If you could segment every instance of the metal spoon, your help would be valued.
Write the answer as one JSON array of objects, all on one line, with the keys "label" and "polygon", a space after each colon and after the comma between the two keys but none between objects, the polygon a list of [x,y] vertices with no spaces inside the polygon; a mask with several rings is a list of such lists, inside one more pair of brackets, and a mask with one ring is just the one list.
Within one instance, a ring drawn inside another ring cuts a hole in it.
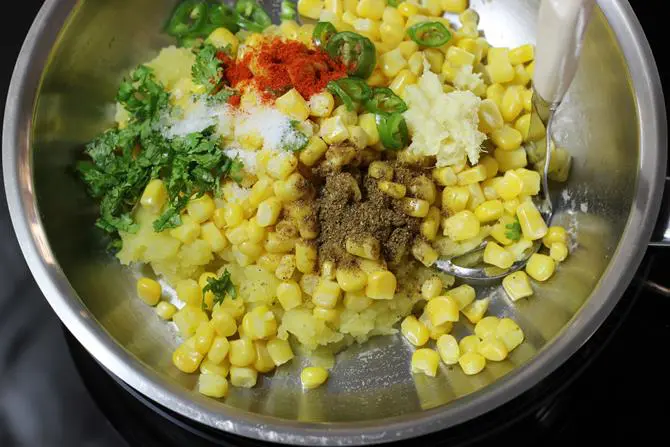
[{"label": "metal spoon", "polygon": [[[550,195],[548,177],[551,160],[552,133],[555,113],[564,99],[566,93],[574,78],[580,56],[584,33],[596,0],[542,0],[538,18],[538,31],[532,101],[533,107],[531,120],[541,120],[546,129],[546,152],[544,168],[542,172],[542,185],[540,197],[534,200],[545,222],[549,225],[553,216],[553,206]],[[508,269],[504,270],[493,266],[483,267],[467,267],[456,265],[455,260],[482,250],[486,247],[487,241],[483,241],[479,246],[467,253],[448,259],[440,259],[433,265],[438,269],[453,276],[473,282],[491,282],[499,280],[511,273],[524,268],[529,258],[541,248],[541,240],[536,240],[524,258],[516,262]]]}]

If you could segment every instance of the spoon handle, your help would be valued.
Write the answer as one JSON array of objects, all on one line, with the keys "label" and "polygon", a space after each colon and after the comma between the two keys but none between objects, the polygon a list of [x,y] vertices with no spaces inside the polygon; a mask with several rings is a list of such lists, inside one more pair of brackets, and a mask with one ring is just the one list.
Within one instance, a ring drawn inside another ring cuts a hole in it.
[{"label": "spoon handle", "polygon": [[536,91],[545,102],[555,106],[562,101],[574,77],[577,68],[582,46],[583,37],[596,0],[542,0],[539,13],[537,35],[536,58],[534,76],[534,87]]}]

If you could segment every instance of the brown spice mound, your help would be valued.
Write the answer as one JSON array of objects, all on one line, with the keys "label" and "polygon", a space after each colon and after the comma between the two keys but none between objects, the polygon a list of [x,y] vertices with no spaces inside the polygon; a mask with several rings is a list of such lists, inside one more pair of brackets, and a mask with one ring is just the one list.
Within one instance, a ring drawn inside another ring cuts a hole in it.
[{"label": "brown spice mound", "polygon": [[[319,239],[319,257],[321,261],[330,260],[341,266],[355,264],[357,259],[345,251],[345,240],[350,237],[355,241],[372,236],[380,242],[382,258],[391,265],[398,264],[409,251],[409,246],[419,231],[420,219],[407,216],[400,208],[400,202],[381,192],[377,186],[377,180],[354,168],[349,172],[330,172],[325,177],[325,182],[320,189],[318,197],[319,209],[318,215],[321,228]],[[398,173],[397,182],[407,183],[418,174],[409,168],[394,166],[394,170]]]}]

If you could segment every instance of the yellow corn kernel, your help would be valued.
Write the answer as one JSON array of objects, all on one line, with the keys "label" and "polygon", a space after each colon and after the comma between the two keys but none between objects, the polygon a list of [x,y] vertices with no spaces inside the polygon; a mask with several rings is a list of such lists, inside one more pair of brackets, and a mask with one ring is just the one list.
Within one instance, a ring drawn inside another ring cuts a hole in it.
[{"label": "yellow corn kernel", "polygon": [[546,130],[541,120],[530,113],[526,113],[517,119],[514,126],[521,134],[525,142],[526,141],[537,141],[546,137]]},{"label": "yellow corn kernel", "polygon": [[320,135],[326,143],[331,144],[341,143],[350,137],[346,126],[343,121],[341,116],[332,116],[334,117],[327,118],[322,122],[320,130]]},{"label": "yellow corn kernel", "polygon": [[462,310],[463,315],[473,324],[479,323],[483,317],[488,309],[490,301],[489,297],[481,300],[476,300]]},{"label": "yellow corn kernel", "polygon": [[196,281],[192,279],[185,279],[177,282],[175,289],[176,289],[177,297],[183,302],[189,305],[197,307],[201,305],[202,301],[202,291],[200,287]]},{"label": "yellow corn kernel", "polygon": [[[487,87],[486,98],[492,100],[497,106],[499,110],[502,104],[502,99],[505,92],[505,87],[500,84],[495,83]],[[502,114],[501,117],[502,119]]]},{"label": "yellow corn kernel", "polygon": [[547,226],[541,215],[531,200],[526,200],[517,207],[516,214],[519,220],[524,237],[532,241],[543,238],[547,234],[548,230]]},{"label": "yellow corn kernel", "polygon": [[533,109],[532,104],[533,90],[531,89],[524,89],[522,93],[522,99],[525,113],[526,112],[532,112]]},{"label": "yellow corn kernel", "polygon": [[567,235],[566,231],[563,227],[557,226],[553,226],[548,228],[547,234],[543,238],[543,243],[547,248],[551,247],[553,243],[560,243],[567,244]]},{"label": "yellow corn kernel", "polygon": [[346,238],[345,243],[345,248],[348,253],[365,259],[375,260],[379,258],[381,249],[379,241],[375,238],[371,236],[367,236],[359,239],[355,239],[350,237]]},{"label": "yellow corn kernel", "polygon": [[294,20],[283,20],[279,26],[279,31],[283,37],[293,40],[298,40],[298,36],[300,27]]},{"label": "yellow corn kernel", "polygon": [[435,185],[433,181],[426,176],[422,175],[412,179],[410,186],[410,191],[414,197],[427,201],[431,205],[435,202],[437,194],[437,190]]},{"label": "yellow corn kernel", "polygon": [[273,360],[269,354],[267,347],[267,344],[265,340],[257,340],[253,342],[256,354],[256,358],[252,367],[257,371],[261,373],[267,373],[275,369],[275,365]]},{"label": "yellow corn kernel", "polygon": [[177,227],[170,230],[170,235],[185,244],[190,243],[197,239],[200,234],[201,230],[201,226],[197,223],[193,221],[189,218],[188,220],[182,218],[182,224]]},{"label": "yellow corn kernel", "polygon": [[423,55],[426,61],[429,63],[431,71],[435,73],[441,73],[442,68],[444,64],[445,58],[444,54],[440,50],[433,48],[429,48],[422,51]]},{"label": "yellow corn kernel", "polygon": [[141,278],[137,281],[136,288],[138,296],[147,304],[151,306],[158,304],[162,293],[161,287],[159,283],[152,279],[144,277],[145,278]]},{"label": "yellow corn kernel", "polygon": [[256,216],[256,222],[262,227],[267,227],[275,224],[276,223],[282,208],[281,202],[277,197],[272,197],[265,200],[259,204]]},{"label": "yellow corn kernel", "polygon": [[475,353],[478,351],[478,347],[481,340],[475,335],[470,335],[465,337],[460,340],[459,344],[459,348],[462,354],[467,353]]},{"label": "yellow corn kernel", "polygon": [[429,332],[425,325],[414,316],[410,315],[403,320],[401,324],[401,333],[409,342],[415,346],[423,346],[429,341]]},{"label": "yellow corn kernel", "polygon": [[235,320],[235,317],[225,310],[221,308],[218,308],[213,311],[212,316],[212,324],[217,334],[223,337],[229,337],[233,335],[237,332],[237,324]]},{"label": "yellow corn kernel", "polygon": [[509,51],[508,55],[510,63],[514,65],[525,64],[530,62],[534,60],[534,46],[530,44],[525,44],[513,49]]},{"label": "yellow corn kernel", "polygon": [[513,302],[523,298],[531,296],[533,292],[530,282],[526,273],[522,271],[518,271],[506,276],[502,282],[504,290]]},{"label": "yellow corn kernel", "polygon": [[314,243],[303,239],[296,241],[295,246],[295,260],[296,268],[302,273],[313,273],[315,270],[318,256],[317,249]]},{"label": "yellow corn kernel", "polygon": [[368,175],[376,179],[390,181],[393,177],[394,172],[392,167],[386,162],[382,161],[375,161],[370,164],[368,171]]},{"label": "yellow corn kernel", "polygon": [[282,180],[287,178],[294,172],[298,165],[298,161],[294,155],[289,153],[283,152],[271,156],[268,162],[266,169],[268,175],[275,179]]},{"label": "yellow corn kernel", "polygon": [[463,310],[473,302],[475,298],[476,294],[475,290],[471,285],[463,284],[448,291],[448,292],[445,294],[457,304],[459,310]]},{"label": "yellow corn kernel", "polygon": [[[490,62],[486,67],[487,72],[490,78],[493,83],[505,83],[513,81],[515,76],[515,72],[513,66],[508,62]],[[489,50],[489,58],[490,56],[490,52],[493,48]]]},{"label": "yellow corn kernel", "polygon": [[458,361],[463,371],[467,375],[476,375],[484,369],[486,365],[486,358],[477,352],[466,352],[460,357]]},{"label": "yellow corn kernel", "polygon": [[[408,59],[408,68],[411,73],[417,77],[423,74],[424,67],[423,62],[424,64],[424,58],[423,53],[419,52],[414,52]],[[402,70],[399,75],[402,74]]]},{"label": "yellow corn kernel", "polygon": [[483,340],[490,337],[495,337],[497,332],[498,325],[500,324],[500,318],[493,316],[488,316],[479,321],[475,326],[474,331],[479,338]]},{"label": "yellow corn kernel", "polygon": [[456,242],[472,238],[479,234],[480,224],[474,213],[468,210],[463,210],[445,219],[443,223],[444,235],[447,236]]},{"label": "yellow corn kernel", "polygon": [[236,387],[245,388],[251,388],[255,386],[257,382],[258,374],[256,370],[251,367],[241,367],[236,365],[230,367],[230,384]]},{"label": "yellow corn kernel", "polygon": [[342,104],[335,108],[333,112],[333,117],[340,117],[345,126],[352,126],[358,124],[358,117],[355,111],[348,109],[346,105]]},{"label": "yellow corn kernel", "polygon": [[399,13],[403,16],[408,18],[417,15],[419,12],[419,8],[416,4],[408,2],[401,2],[397,7]]},{"label": "yellow corn kernel", "polygon": [[[523,65],[518,65],[514,67],[515,76],[512,82],[515,85],[519,87],[524,87],[528,85],[532,78]],[[521,99],[523,102],[523,92],[521,92]]]},{"label": "yellow corn kernel", "polygon": [[497,194],[504,200],[510,200],[516,198],[523,190],[523,179],[514,171],[508,171],[495,185]]},{"label": "yellow corn kernel", "polygon": [[[501,177],[494,177],[488,179],[481,183],[481,188],[483,193],[486,200],[495,200],[499,198],[499,196],[496,190],[496,184],[500,181]],[[497,166],[497,161],[496,164]]]},{"label": "yellow corn kernel", "polygon": [[[220,229],[224,229],[226,226],[225,214],[225,210],[222,208],[217,208],[214,212],[212,218],[212,222]],[[244,217],[243,214],[239,217],[241,217],[242,221]]]},{"label": "yellow corn kernel", "polygon": [[395,275],[389,271],[380,270],[369,273],[368,280],[365,291],[365,295],[370,298],[377,300],[390,300],[394,298],[397,282]]},{"label": "yellow corn kernel", "polygon": [[309,140],[307,145],[300,153],[299,157],[301,162],[305,165],[309,167],[313,166],[324,155],[328,148],[326,144],[320,137],[316,136],[312,136]]},{"label": "yellow corn kernel", "polygon": [[326,382],[328,378],[328,371],[321,367],[307,367],[302,370],[300,375],[301,379],[302,386],[306,389],[313,389],[317,388]]},{"label": "yellow corn kernel", "polygon": [[356,8],[356,14],[360,17],[375,20],[381,20],[387,3],[383,0],[360,0]]},{"label": "yellow corn kernel", "polygon": [[269,272],[274,273],[276,269],[281,261],[282,254],[278,253],[266,253],[261,255],[256,262],[258,265]]},{"label": "yellow corn kernel", "polygon": [[523,237],[519,241],[506,247],[507,251],[511,253],[517,261],[524,260],[528,255],[528,251],[533,247],[533,242]]},{"label": "yellow corn kernel", "polygon": [[395,77],[401,70],[407,66],[407,61],[403,56],[399,48],[393,50],[383,54],[380,59],[379,63],[382,68],[382,72],[386,77],[391,78]]},{"label": "yellow corn kernel", "polygon": [[314,318],[325,321],[330,323],[337,324],[340,314],[340,309],[328,309],[317,306],[313,308],[313,314]]},{"label": "yellow corn kernel", "polygon": [[[223,210],[223,218],[225,222],[225,227],[234,227],[240,225],[244,219],[244,210],[239,204],[235,203],[229,203]],[[215,211],[219,211],[218,209]]]},{"label": "yellow corn kernel", "polygon": [[556,242],[551,244],[550,249],[550,256],[554,261],[558,262],[562,262],[567,258],[568,254],[568,249],[565,243],[560,242]]},{"label": "yellow corn kernel", "polygon": [[433,276],[422,283],[421,292],[422,296],[426,299],[431,299],[439,296],[443,288],[443,284],[440,278],[436,276]]},{"label": "yellow corn kernel", "polygon": [[499,323],[496,330],[496,337],[505,344],[508,351],[511,352],[523,342],[525,337],[521,328],[511,318],[502,318]]},{"label": "yellow corn kernel", "polygon": [[486,246],[483,257],[483,261],[488,264],[496,266],[502,269],[507,269],[511,267],[515,260],[513,255],[502,247],[493,241],[489,241]]},{"label": "yellow corn kernel", "polygon": [[316,117],[326,117],[330,116],[333,110],[335,102],[333,97],[331,93],[327,91],[322,92],[317,94],[312,95],[309,100],[309,105],[310,115]]},{"label": "yellow corn kernel", "polygon": [[412,245],[412,253],[415,259],[421,262],[424,266],[429,267],[433,265],[437,260],[439,256],[438,252],[428,243],[418,238]]},{"label": "yellow corn kernel", "polygon": [[324,278],[331,280],[335,280],[336,276],[336,267],[334,262],[327,260],[329,261],[324,261],[321,265],[321,276]]},{"label": "yellow corn kernel", "polygon": [[215,330],[208,322],[202,322],[198,327],[194,335],[195,339],[195,349],[199,352],[204,356],[208,353],[216,335]]},{"label": "yellow corn kernel", "polygon": [[534,279],[541,282],[548,280],[553,274],[555,270],[555,262],[550,256],[534,253],[530,258],[526,266],[526,272]]},{"label": "yellow corn kernel", "polygon": [[496,149],[494,152],[494,156],[499,165],[499,171],[504,172],[514,169],[522,168],[528,165],[527,154],[523,147],[512,151],[508,151],[500,149]]},{"label": "yellow corn kernel", "polygon": [[451,334],[445,334],[440,336],[437,340],[436,345],[437,350],[443,362],[447,365],[452,365],[457,364],[460,356],[460,349],[457,341]]},{"label": "yellow corn kernel", "polygon": [[177,311],[177,309],[174,305],[170,303],[165,301],[160,301],[157,305],[155,309],[156,312],[159,317],[164,320],[171,320]]},{"label": "yellow corn kernel", "polygon": [[479,127],[481,131],[487,134],[491,134],[502,129],[504,125],[504,121],[499,109],[498,105],[493,99],[487,98],[481,102],[478,112],[479,118]]},{"label": "yellow corn kernel", "polygon": [[[230,364],[236,367],[242,367],[250,365],[255,361],[255,351],[252,340],[246,338],[241,338],[236,340],[230,341],[229,352]],[[232,373],[232,367],[231,369],[231,375]]]},{"label": "yellow corn kernel", "polygon": [[387,86],[388,82],[387,78],[384,75],[378,65],[376,69],[375,69],[367,80],[368,85],[372,87],[378,87]]},{"label": "yellow corn kernel", "polygon": [[315,25],[311,24],[304,24],[298,28],[298,32],[297,39],[304,44],[308,46],[312,45],[312,38]]},{"label": "yellow corn kernel", "polygon": [[482,339],[478,347],[478,353],[482,355],[486,359],[490,361],[502,361],[507,358],[509,352],[505,344],[494,336]]},{"label": "yellow corn kernel", "polygon": [[507,235],[511,229],[507,227],[515,224],[515,220],[512,216],[506,215],[501,217],[499,221],[493,227],[490,234],[495,240],[501,244],[506,246],[511,244],[514,242]]},{"label": "yellow corn kernel", "polygon": [[435,240],[439,229],[440,221],[440,211],[438,208],[431,206],[427,215],[422,222],[420,226],[420,233],[426,240],[431,241]]},{"label": "yellow corn kernel", "polygon": [[431,322],[434,326],[438,326],[448,322],[457,322],[459,319],[459,307],[454,299],[447,295],[448,296],[440,296],[429,300],[425,307],[425,311],[429,317]]},{"label": "yellow corn kernel", "polygon": [[366,132],[362,127],[358,126],[346,126],[349,133],[349,141],[358,149],[362,150],[368,146],[368,136]]},{"label": "yellow corn kernel", "polygon": [[201,225],[201,237],[209,244],[211,251],[216,252],[222,251],[228,244],[228,242],[219,228],[212,222],[207,222]]},{"label": "yellow corn kernel", "polygon": [[506,125],[491,133],[491,139],[496,146],[501,149],[507,151],[513,151],[519,149],[523,141],[523,136],[518,130],[510,126]]},{"label": "yellow corn kernel", "polygon": [[405,197],[406,193],[406,189],[405,185],[397,183],[387,181],[383,180],[378,183],[378,189],[391,197],[398,199]]},{"label": "yellow corn kernel", "polygon": [[449,322],[436,326],[431,323],[430,318],[426,312],[423,312],[419,320],[421,323],[425,325],[429,332],[430,339],[437,340],[440,336],[448,333],[452,331],[453,327],[453,323]]},{"label": "yellow corn kernel", "polygon": [[282,256],[279,264],[275,270],[275,276],[279,279],[283,281],[287,281],[292,277],[294,273],[296,268],[296,263],[294,254],[287,254]]},{"label": "yellow corn kernel", "polygon": [[212,343],[207,355],[207,359],[216,364],[220,364],[227,358],[230,348],[228,339],[224,337],[220,336],[215,336]]},{"label": "yellow corn kernel", "polygon": [[375,115],[371,113],[366,113],[362,114],[358,117],[358,123],[360,127],[364,130],[367,135],[367,145],[372,146],[380,142],[380,137],[378,132]]},{"label": "yellow corn kernel", "polygon": [[145,208],[157,214],[162,208],[168,199],[167,190],[162,180],[158,179],[154,179],[149,182],[145,188],[140,200],[140,204]]},{"label": "yellow corn kernel", "polygon": [[324,0],[298,0],[297,4],[297,8],[298,12],[301,16],[307,17],[313,19],[319,19],[321,12],[324,7]]},{"label": "yellow corn kernel", "polygon": [[402,201],[402,209],[404,213],[412,217],[417,217],[422,218],[427,216],[430,208],[430,204],[428,201],[415,198],[404,198]]},{"label": "yellow corn kernel", "polygon": [[[530,76],[532,80],[532,78],[534,74],[535,65],[535,61],[532,62],[531,62],[526,66],[526,70],[527,72]],[[532,91],[531,92],[532,94]]]},{"label": "yellow corn kernel", "polygon": [[355,31],[376,42],[377,40],[378,44],[386,45],[382,42],[378,42],[381,38],[380,31],[380,22],[376,20],[373,20],[365,18],[359,18],[354,20],[353,27]]},{"label": "yellow corn kernel", "polygon": [[481,204],[476,208],[474,212],[476,216],[480,222],[485,223],[491,222],[499,219],[504,213],[504,209],[502,201],[498,200],[490,200]]},{"label": "yellow corn kernel", "polygon": [[302,292],[299,285],[294,281],[288,280],[279,284],[276,292],[277,298],[284,310],[290,310],[301,305],[302,303]]},{"label": "yellow corn kernel", "polygon": [[406,86],[416,84],[418,80],[417,76],[413,72],[408,69],[401,69],[398,73],[393,80],[389,86],[389,87],[395,94],[399,96],[403,96]]},{"label": "yellow corn kernel", "polygon": [[344,296],[343,303],[345,308],[354,312],[360,312],[368,308],[373,302],[373,300],[367,297],[361,292],[346,292]]},{"label": "yellow corn kernel", "polygon": [[247,225],[243,222],[244,223],[234,228],[229,229],[225,233],[226,237],[231,243],[235,245],[239,245],[248,240]]},{"label": "yellow corn kernel", "polygon": [[259,150],[263,145],[263,137],[259,134],[252,131],[252,132],[236,135],[236,139],[239,144],[244,148],[252,150]]},{"label": "yellow corn kernel", "polygon": [[203,355],[195,349],[195,338],[191,337],[176,348],[172,356],[172,362],[179,370],[185,373],[192,373],[196,371],[203,359]]},{"label": "yellow corn kernel", "polygon": [[[264,304],[253,309],[244,315],[242,322],[242,328],[244,335],[252,340],[264,339],[275,335],[277,331],[277,323],[273,312]],[[246,365],[237,365],[241,367]]]},{"label": "yellow corn kernel", "polygon": [[457,175],[454,171],[452,167],[445,167],[441,168],[437,168],[432,171],[432,177],[436,182],[442,186],[449,186],[456,185],[458,181]]},{"label": "yellow corn kernel", "polygon": [[220,27],[211,32],[207,38],[206,41],[218,48],[222,48],[229,47],[230,54],[234,58],[237,53],[239,42],[236,36],[225,27]]},{"label": "yellow corn kernel", "polygon": [[224,397],[227,395],[229,388],[229,384],[225,377],[217,374],[208,374],[200,373],[198,381],[198,392],[209,397],[220,398]]},{"label": "yellow corn kernel", "polygon": [[318,306],[324,308],[331,309],[335,308],[341,295],[342,290],[337,282],[325,278],[321,278],[313,293],[312,298],[313,303]]},{"label": "yellow corn kernel", "polygon": [[458,67],[466,65],[474,65],[476,60],[475,55],[469,52],[464,49],[457,46],[450,46],[447,51],[446,56],[446,60],[453,66]]},{"label": "yellow corn kernel", "polygon": [[404,28],[405,20],[403,16],[396,7],[386,6],[383,11],[382,17],[382,21],[389,24],[394,25],[400,28]]},{"label": "yellow corn kernel", "polygon": [[467,209],[474,212],[474,211],[478,206],[486,201],[483,191],[479,183],[474,183],[467,186],[469,193],[469,198],[467,206]]},{"label": "yellow corn kernel", "polygon": [[275,338],[268,341],[266,346],[269,355],[272,360],[277,367],[282,365],[286,363],[291,360],[295,356],[288,341],[280,339]]},{"label": "yellow corn kernel", "polygon": [[403,40],[404,36],[403,30],[404,28],[404,23],[399,26],[396,24],[386,22],[382,22],[379,28],[379,32],[382,42],[383,42],[394,47],[398,45]]},{"label": "yellow corn kernel", "polygon": [[451,213],[456,213],[465,209],[467,206],[468,201],[470,197],[470,193],[468,188],[463,187],[449,186],[444,188],[442,195],[442,209]]},{"label": "yellow corn kernel", "polygon": [[196,199],[191,199],[188,203],[186,207],[189,217],[195,222],[200,224],[208,220],[213,215],[215,208],[215,204],[213,200],[209,195],[206,194]]},{"label": "yellow corn kernel", "polygon": [[272,196],[273,192],[273,188],[272,186],[273,180],[267,177],[261,177],[252,187],[248,199],[250,206],[256,207],[264,200]]},{"label": "yellow corn kernel", "polygon": [[415,351],[412,356],[411,363],[411,370],[412,374],[421,373],[431,377],[436,377],[440,356],[435,350],[427,348],[423,348]]},{"label": "yellow corn kernel", "polygon": [[325,0],[324,5],[324,10],[332,14],[336,17],[341,17],[346,9],[342,0]]},{"label": "yellow corn kernel", "polygon": [[476,167],[463,170],[457,175],[458,181],[458,185],[463,186],[469,185],[475,183],[479,183],[487,178],[487,172],[486,167],[481,165],[474,166]]},{"label": "yellow corn kernel", "polygon": [[240,252],[252,260],[256,260],[260,257],[263,252],[263,247],[256,243],[250,241],[246,241],[241,243],[237,248]]},{"label": "yellow corn kernel", "polygon": [[505,121],[509,123],[514,121],[523,109],[523,104],[522,93],[523,89],[519,86],[509,86],[506,90],[502,98],[501,107],[501,112]]},{"label": "yellow corn kernel", "polygon": [[305,121],[310,115],[310,109],[308,104],[296,89],[292,89],[277,99],[276,98],[275,105],[279,111],[297,121]]},{"label": "yellow corn kernel", "polygon": [[343,268],[341,267],[336,269],[336,280],[341,289],[346,292],[356,292],[364,289],[367,284],[367,274],[357,267]]},{"label": "yellow corn kernel", "polygon": [[441,0],[441,5],[443,10],[450,13],[461,13],[465,11],[468,7],[468,0]]}]

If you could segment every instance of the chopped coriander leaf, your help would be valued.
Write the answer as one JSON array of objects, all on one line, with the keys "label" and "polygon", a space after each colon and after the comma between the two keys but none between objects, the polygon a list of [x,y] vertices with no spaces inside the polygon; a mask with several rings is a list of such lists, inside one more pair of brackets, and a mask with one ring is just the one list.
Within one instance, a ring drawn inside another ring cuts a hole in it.
[{"label": "chopped coriander leaf", "polygon": [[223,273],[217,278],[207,278],[207,285],[202,289],[203,295],[203,300],[202,305],[204,309],[206,306],[204,300],[205,293],[209,291],[214,295],[213,304],[222,303],[226,296],[228,296],[232,299],[236,299],[237,295],[235,287],[231,279],[230,273],[224,269]]},{"label": "chopped coriander leaf", "polygon": [[138,121],[142,121],[153,118],[158,112],[168,106],[169,95],[160,83],[156,80],[152,69],[144,65],[141,65],[131,73],[130,77],[122,82],[118,90],[117,99],[131,115],[132,118]]},{"label": "chopped coriander leaf", "polygon": [[239,92],[226,86],[225,86],[217,92],[207,96],[206,101],[209,105],[228,103],[231,97],[234,96],[239,95]]},{"label": "chopped coriander leaf", "polygon": [[238,158],[240,157],[236,157],[236,158],[232,160],[229,172],[229,177],[236,182],[239,183],[243,180],[243,173],[242,171],[244,167],[243,161]]},{"label": "chopped coriander leaf", "polygon": [[508,230],[505,234],[507,238],[511,240],[516,241],[520,240],[522,231],[521,228],[518,218],[517,219],[516,217],[514,222],[506,225],[506,229]]},{"label": "chopped coriander leaf", "polygon": [[196,59],[192,67],[191,72],[194,83],[205,86],[209,94],[216,89],[222,80],[223,76],[223,71],[222,62],[216,56],[218,50],[212,44],[205,44],[197,54]]},{"label": "chopped coriander leaf", "polygon": [[296,6],[295,2],[285,0],[281,2],[281,6],[280,18],[283,20],[293,20],[297,17]]}]

